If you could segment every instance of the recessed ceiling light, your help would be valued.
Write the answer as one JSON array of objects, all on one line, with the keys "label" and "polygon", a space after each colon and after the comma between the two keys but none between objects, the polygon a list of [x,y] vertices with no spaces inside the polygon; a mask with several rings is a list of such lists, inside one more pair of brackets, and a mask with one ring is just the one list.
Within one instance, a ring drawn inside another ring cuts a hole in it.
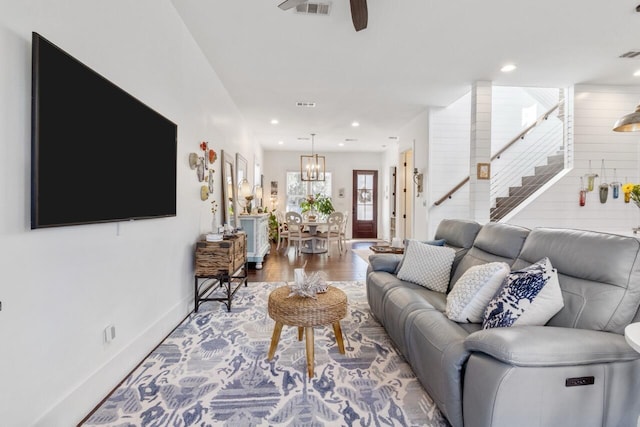
[{"label": "recessed ceiling light", "polygon": [[508,65],[504,65],[501,69],[502,72],[509,72],[513,71],[517,68],[516,65],[512,64],[506,64]]},{"label": "recessed ceiling light", "polygon": [[339,146],[341,147],[345,145],[343,142],[338,143]]},{"label": "recessed ceiling light", "polygon": [[638,70],[634,72],[633,75],[633,76],[638,77],[640,76],[640,70]]},{"label": "recessed ceiling light", "polygon": [[281,139],[279,142],[278,140],[278,145],[283,145],[284,143]]},{"label": "recessed ceiling light", "polygon": [[276,119],[272,119],[271,122],[272,125],[276,125],[280,122]]},{"label": "recessed ceiling light", "polygon": [[360,123],[356,121],[353,121],[351,124],[352,127],[359,127],[360,125]]}]

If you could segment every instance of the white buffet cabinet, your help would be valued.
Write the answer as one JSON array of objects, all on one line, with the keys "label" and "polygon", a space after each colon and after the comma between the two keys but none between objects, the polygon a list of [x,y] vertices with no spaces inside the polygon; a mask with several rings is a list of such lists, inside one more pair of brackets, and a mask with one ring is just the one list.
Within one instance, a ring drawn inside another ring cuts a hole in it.
[{"label": "white buffet cabinet", "polygon": [[247,238],[246,246],[247,248],[247,262],[256,262],[256,269],[262,269],[264,258],[270,249],[269,238],[269,214],[244,215],[239,215],[241,228],[245,231]]}]

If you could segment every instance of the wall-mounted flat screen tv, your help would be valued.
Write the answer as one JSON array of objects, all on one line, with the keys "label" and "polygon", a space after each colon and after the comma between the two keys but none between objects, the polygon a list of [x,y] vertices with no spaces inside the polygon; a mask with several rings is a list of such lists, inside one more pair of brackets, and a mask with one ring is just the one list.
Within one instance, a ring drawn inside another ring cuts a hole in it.
[{"label": "wall-mounted flat screen tv", "polygon": [[32,78],[31,229],[37,228],[176,216],[176,181],[177,125],[127,93],[38,34],[32,33]]}]

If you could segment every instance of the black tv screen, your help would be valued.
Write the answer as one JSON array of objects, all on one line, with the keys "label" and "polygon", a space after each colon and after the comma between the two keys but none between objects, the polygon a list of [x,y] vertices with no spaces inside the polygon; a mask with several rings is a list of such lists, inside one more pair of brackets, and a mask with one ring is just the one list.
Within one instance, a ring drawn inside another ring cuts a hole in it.
[{"label": "black tv screen", "polygon": [[176,216],[176,183],[177,125],[136,99],[38,34],[32,33],[32,136],[31,229],[37,228],[172,216]]}]

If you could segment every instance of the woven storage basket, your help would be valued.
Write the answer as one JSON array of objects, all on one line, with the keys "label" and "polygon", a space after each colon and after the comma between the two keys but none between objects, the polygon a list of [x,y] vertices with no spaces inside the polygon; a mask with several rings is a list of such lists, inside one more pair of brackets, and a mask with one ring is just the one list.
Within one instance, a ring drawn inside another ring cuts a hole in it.
[{"label": "woven storage basket", "polygon": [[316,299],[297,296],[288,297],[290,291],[288,286],[283,286],[273,290],[269,296],[268,308],[269,316],[276,321],[288,326],[308,327],[332,324],[337,321],[345,317],[347,313],[347,298],[344,292],[332,286],[329,286],[327,292],[322,294],[318,294]]},{"label": "woven storage basket", "polygon": [[212,276],[225,273],[232,274],[240,268],[244,263],[245,257],[246,235],[242,234],[226,240],[215,242],[209,242],[202,240],[196,243],[195,262],[195,276]]}]

